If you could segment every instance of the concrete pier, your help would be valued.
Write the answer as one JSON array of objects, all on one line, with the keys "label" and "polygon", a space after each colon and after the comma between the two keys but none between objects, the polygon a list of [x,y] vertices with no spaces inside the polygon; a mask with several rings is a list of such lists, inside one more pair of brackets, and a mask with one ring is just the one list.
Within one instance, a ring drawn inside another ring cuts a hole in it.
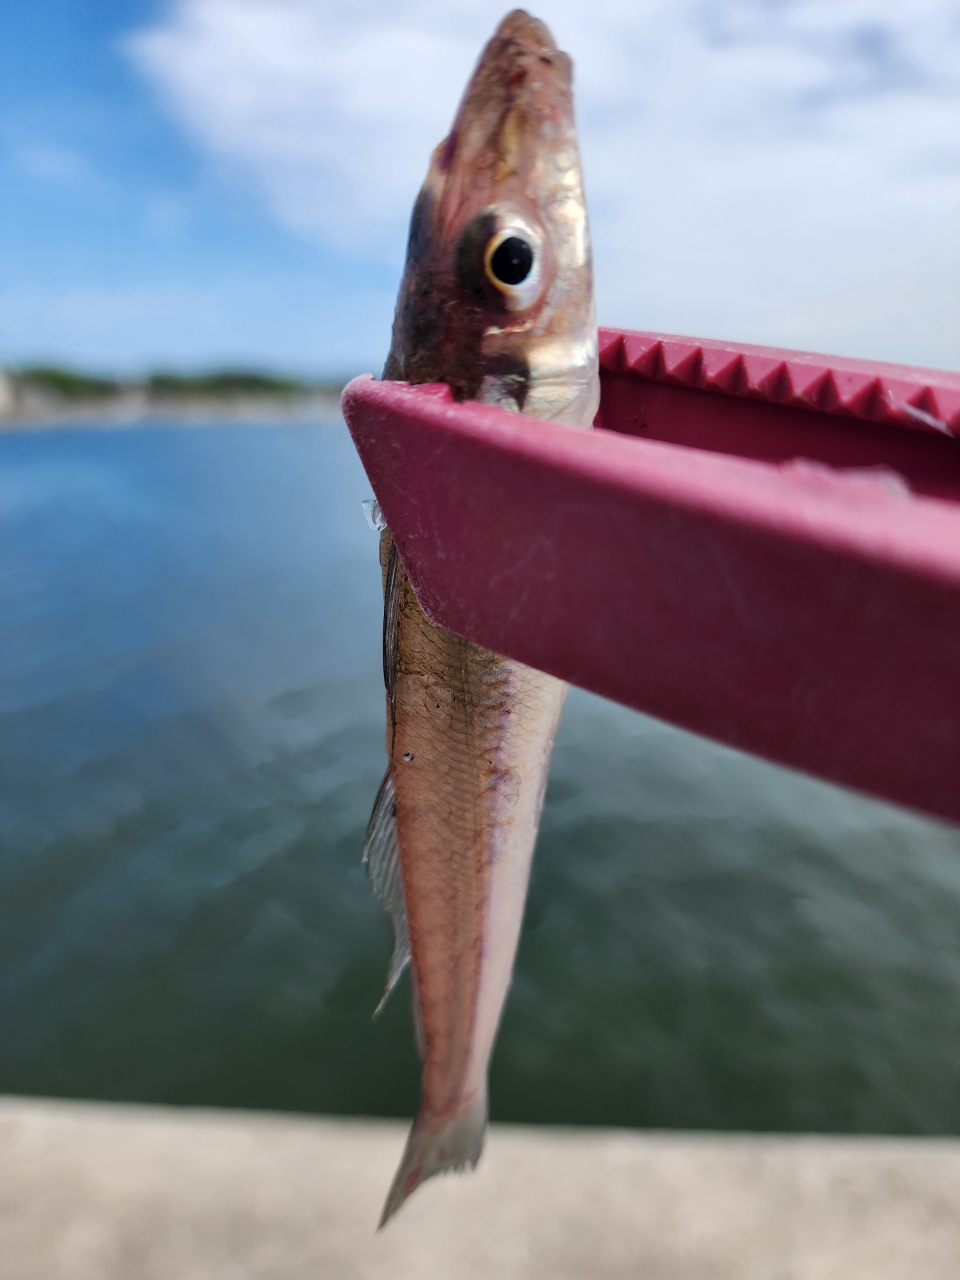
[{"label": "concrete pier", "polygon": [[668,1134],[494,1126],[477,1174],[436,1180],[417,1193],[380,1235],[374,1226],[405,1136],[405,1124],[8,1098],[0,1101],[0,1276],[5,1280],[553,1280],[953,1280],[960,1275],[960,1141]]}]

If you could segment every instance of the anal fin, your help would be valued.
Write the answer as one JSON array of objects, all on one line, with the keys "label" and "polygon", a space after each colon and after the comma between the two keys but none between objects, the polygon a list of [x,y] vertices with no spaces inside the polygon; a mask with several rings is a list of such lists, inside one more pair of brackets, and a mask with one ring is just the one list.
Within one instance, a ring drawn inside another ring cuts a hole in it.
[{"label": "anal fin", "polygon": [[394,944],[384,992],[374,1014],[374,1018],[381,1012],[390,994],[410,960],[410,951],[401,875],[396,820],[394,789],[388,768],[379,788],[366,832],[363,853],[363,861],[374,892],[385,907],[393,928]]}]

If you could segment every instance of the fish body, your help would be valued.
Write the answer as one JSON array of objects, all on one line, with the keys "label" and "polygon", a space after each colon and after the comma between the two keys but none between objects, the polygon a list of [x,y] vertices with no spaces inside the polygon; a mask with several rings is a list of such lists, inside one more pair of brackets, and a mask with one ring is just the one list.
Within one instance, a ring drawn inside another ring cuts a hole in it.
[{"label": "fish body", "polygon": [[[423,1070],[420,1106],[381,1219],[382,1226],[420,1182],[436,1173],[477,1163],[487,1118],[487,1069],[514,962],[552,746],[567,685],[435,626],[421,611],[388,529],[380,536],[385,598],[384,634],[388,767],[368,829],[365,857],[372,881],[394,919],[395,947],[386,992],[411,960],[414,1013]],[[384,377],[416,383],[445,381],[458,399],[475,399],[575,427],[590,427],[599,399],[592,265],[571,94],[571,66],[544,25],[518,9],[506,16],[481,55],[449,136],[436,150],[411,220],[407,258]]]}]

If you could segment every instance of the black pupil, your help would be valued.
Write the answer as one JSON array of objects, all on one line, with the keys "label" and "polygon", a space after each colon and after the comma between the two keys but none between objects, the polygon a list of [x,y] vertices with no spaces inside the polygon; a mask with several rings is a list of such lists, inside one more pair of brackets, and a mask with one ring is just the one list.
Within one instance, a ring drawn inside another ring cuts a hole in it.
[{"label": "black pupil", "polygon": [[497,280],[506,285],[517,285],[523,282],[529,275],[533,265],[533,252],[529,244],[522,237],[512,236],[503,241],[491,256],[490,265],[492,273]]}]

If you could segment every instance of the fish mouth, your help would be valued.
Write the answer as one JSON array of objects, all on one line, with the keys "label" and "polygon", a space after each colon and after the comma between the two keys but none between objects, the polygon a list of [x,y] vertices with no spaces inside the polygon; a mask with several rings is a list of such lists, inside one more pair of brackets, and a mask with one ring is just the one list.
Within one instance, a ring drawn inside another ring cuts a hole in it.
[{"label": "fish mouth", "polygon": [[490,47],[497,41],[513,41],[547,55],[559,53],[552,35],[546,24],[522,9],[516,9],[511,11],[504,17],[491,38],[483,56],[490,51]]},{"label": "fish mouth", "polygon": [[506,15],[482,52],[465,96],[468,101],[475,86],[487,88],[498,85],[507,100],[543,90],[563,89],[569,92],[572,78],[572,63],[568,56],[559,50],[547,25],[523,10],[516,9]]},{"label": "fish mouth", "polygon": [[551,140],[549,135],[562,127],[571,115],[572,64],[568,56],[558,49],[548,26],[521,9],[508,12],[483,50],[461,102],[452,131],[439,150],[438,161],[441,172],[466,168],[498,184],[521,173],[529,163],[531,148]]}]

